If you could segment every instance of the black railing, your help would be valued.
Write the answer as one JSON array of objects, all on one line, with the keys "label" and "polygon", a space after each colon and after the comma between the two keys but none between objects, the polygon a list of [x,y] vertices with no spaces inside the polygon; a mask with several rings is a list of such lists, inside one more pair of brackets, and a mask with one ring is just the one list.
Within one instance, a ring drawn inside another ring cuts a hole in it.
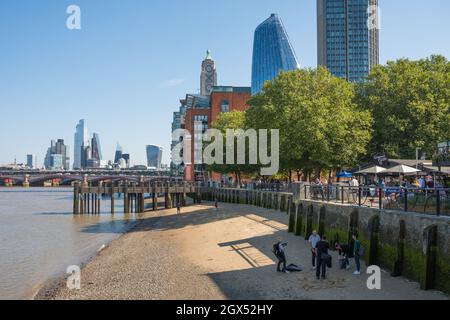
[{"label": "black railing", "polygon": [[232,184],[212,182],[208,183],[209,182],[201,182],[201,187],[220,188],[225,188],[238,189],[247,190],[264,191],[292,193],[293,192],[292,183],[264,183],[250,182],[241,184],[237,186]]},{"label": "black railing", "polygon": [[301,198],[312,200],[345,204],[370,207],[381,209],[392,210],[450,216],[450,189],[446,188],[432,188],[426,189],[395,187],[388,187],[382,188],[374,186],[359,186],[361,187],[318,185],[305,185],[301,187],[300,194]]}]

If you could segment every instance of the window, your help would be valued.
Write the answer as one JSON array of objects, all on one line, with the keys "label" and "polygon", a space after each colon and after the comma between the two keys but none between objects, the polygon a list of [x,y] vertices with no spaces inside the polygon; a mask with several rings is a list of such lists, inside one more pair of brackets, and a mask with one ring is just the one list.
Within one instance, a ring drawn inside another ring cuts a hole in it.
[{"label": "window", "polygon": [[221,105],[221,112],[228,112],[230,111],[229,106],[229,101],[227,100],[222,100]]}]

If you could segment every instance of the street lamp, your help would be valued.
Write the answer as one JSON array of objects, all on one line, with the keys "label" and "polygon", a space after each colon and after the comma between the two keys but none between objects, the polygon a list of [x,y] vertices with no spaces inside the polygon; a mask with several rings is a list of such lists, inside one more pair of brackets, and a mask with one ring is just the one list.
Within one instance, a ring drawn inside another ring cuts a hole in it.
[{"label": "street lamp", "polygon": [[420,147],[416,147],[416,169],[418,169],[419,157],[419,152],[421,149]]}]

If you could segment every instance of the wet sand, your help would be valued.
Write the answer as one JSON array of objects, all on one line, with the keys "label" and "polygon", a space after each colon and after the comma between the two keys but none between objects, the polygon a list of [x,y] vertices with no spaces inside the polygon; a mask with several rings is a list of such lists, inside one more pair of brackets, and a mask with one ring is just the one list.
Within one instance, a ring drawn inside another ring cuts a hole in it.
[{"label": "wet sand", "polygon": [[[67,290],[64,279],[58,279],[48,282],[40,291],[34,299],[121,299],[142,299],[146,300],[167,299],[203,300],[214,299],[236,299],[240,300],[255,299],[333,299],[386,299],[391,300],[414,299],[446,299],[450,297],[438,292],[420,290],[418,284],[402,278],[391,278],[387,272],[382,272],[382,290],[368,290],[366,284],[368,275],[352,276],[352,271],[338,270],[336,254],[332,253],[334,265],[328,272],[326,280],[317,281],[310,265],[311,259],[308,244],[304,239],[287,233],[288,216],[284,213],[248,206],[221,203],[217,212],[209,202],[199,205],[183,208],[181,216],[173,209],[146,213],[135,227],[104,249],[82,269],[80,290]],[[271,251],[273,242],[280,236],[288,243],[288,262],[304,266],[303,272],[284,274],[276,272],[275,258]]]}]

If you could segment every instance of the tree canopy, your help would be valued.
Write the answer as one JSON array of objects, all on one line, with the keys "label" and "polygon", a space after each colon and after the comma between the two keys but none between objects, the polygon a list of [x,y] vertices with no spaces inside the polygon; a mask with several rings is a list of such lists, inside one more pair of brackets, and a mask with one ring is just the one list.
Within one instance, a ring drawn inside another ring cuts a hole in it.
[{"label": "tree canopy", "polygon": [[[306,69],[282,72],[274,80],[266,82],[263,91],[247,102],[252,107],[245,112],[236,111],[221,114],[212,126],[225,134],[227,129],[279,129],[280,137],[280,176],[289,176],[294,171],[316,171],[317,175],[324,169],[350,168],[366,160],[372,159],[375,154],[385,153],[389,158],[415,158],[416,147],[430,156],[434,153],[437,143],[450,140],[450,64],[444,56],[433,56],[415,62],[405,59],[374,67],[366,81],[361,84],[350,83],[343,79],[332,76],[326,68]],[[242,173],[255,173],[261,166],[248,164],[224,165],[219,164],[210,166],[210,170],[222,173],[234,172],[238,177]],[[246,159],[248,159],[248,148],[246,148]],[[226,151],[224,146],[224,159]]]},{"label": "tree canopy", "polygon": [[430,157],[434,154],[437,143],[450,140],[450,64],[444,56],[431,56],[430,58],[417,61],[411,61],[407,59],[402,59],[395,62],[389,62],[384,66],[376,66],[368,77],[368,81],[361,86],[359,93],[361,106],[372,113],[374,120],[374,133],[370,146],[369,153],[373,154],[383,152],[392,158],[415,158],[416,148],[420,148]]},{"label": "tree canopy", "polygon": [[355,165],[360,157],[366,153],[366,146],[371,138],[372,126],[372,119],[369,111],[360,109],[356,103],[356,93],[354,85],[342,79],[334,77],[322,66],[317,69],[312,69],[283,72],[271,82],[267,82],[262,93],[252,98],[249,103],[252,107],[246,113],[246,126],[257,129],[263,128],[280,130],[280,162],[283,170],[292,170],[334,168]]}]

